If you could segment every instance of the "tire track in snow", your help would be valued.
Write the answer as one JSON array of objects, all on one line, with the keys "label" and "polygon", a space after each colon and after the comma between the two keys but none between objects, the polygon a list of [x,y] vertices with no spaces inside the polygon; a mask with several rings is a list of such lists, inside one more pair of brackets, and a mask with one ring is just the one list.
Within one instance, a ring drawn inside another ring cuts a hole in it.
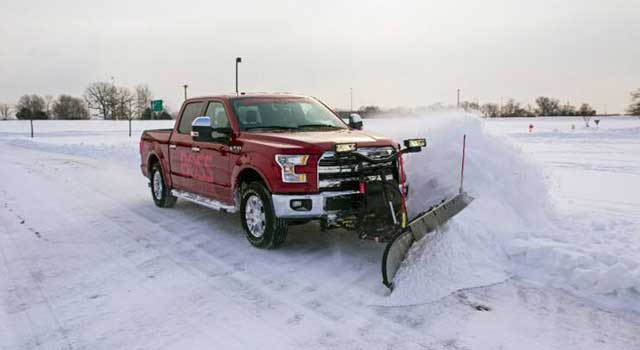
[{"label": "tire track in snow", "polygon": [[[418,339],[425,336],[416,332],[410,337],[407,332],[402,326],[395,324],[389,324],[383,319],[371,322],[371,318],[376,316],[373,312],[368,310],[363,313],[356,309],[349,306],[349,302],[342,303],[338,302],[328,294],[321,295],[317,293],[312,293],[312,296],[304,300],[299,307],[303,308],[298,312],[293,316],[304,314],[305,310],[316,316],[320,316],[329,321],[333,324],[344,319],[346,314],[350,314],[352,318],[357,316],[361,325],[360,329],[375,327],[382,328],[375,323],[385,323],[386,329],[393,329],[396,333],[404,334],[403,339],[405,341],[412,338],[414,342],[418,344],[424,342]],[[157,225],[154,223],[146,222],[147,225],[130,225],[138,221],[140,217],[128,217],[130,212],[135,212],[139,208],[130,208],[126,211],[119,212],[118,216],[108,217],[106,221],[117,223],[121,229],[128,231],[133,234],[150,230],[145,226],[150,224]],[[233,273],[233,268],[247,260],[247,256],[238,256],[239,259],[230,262],[231,266],[227,265],[227,272],[222,274],[222,277],[227,278],[231,275],[235,278],[242,278],[237,287],[240,291],[254,288],[259,290],[258,296],[254,295],[248,295],[249,299],[261,298],[260,293],[266,293],[265,289],[260,286],[255,286],[253,279],[248,279],[242,274]],[[283,299],[283,291],[276,287],[292,283],[276,276],[286,275],[287,271],[282,270],[276,271],[263,270],[259,275],[268,275],[270,281],[280,281],[276,283],[268,283],[267,286],[276,288],[275,292],[270,292],[270,298],[277,300]],[[187,247],[178,253],[185,261],[175,263],[184,268],[192,268],[197,265],[193,262],[192,248],[202,248],[187,244]],[[98,189],[104,198],[108,198],[113,204],[113,208],[122,203],[122,199],[114,197],[112,193],[102,191]],[[312,283],[298,287],[297,290],[311,290],[315,291],[316,287]],[[178,244],[186,242],[176,242],[171,240],[161,243],[167,246],[181,247]],[[84,183],[86,192],[95,192],[96,186]],[[228,255],[223,257],[216,257],[219,262],[225,263],[229,259]],[[87,193],[81,192],[76,195],[77,198],[84,199],[87,197]],[[199,266],[197,268],[207,274],[210,268]],[[202,263],[204,265],[208,264],[207,257],[211,252],[207,252]],[[355,301],[359,299],[353,296],[345,300]],[[148,232],[143,234],[143,237],[147,237],[155,232]],[[326,298],[332,301],[330,303],[319,301]],[[288,300],[282,305],[289,305],[292,303]],[[202,224],[196,226],[201,230],[204,228]],[[172,232],[173,236],[180,232]],[[365,305],[357,303],[361,307]],[[333,329],[340,327],[332,326]],[[209,221],[205,226],[211,224]],[[206,239],[212,242],[211,238]],[[254,253],[253,248],[249,247]],[[167,257],[171,254],[165,254]],[[350,312],[344,312],[345,309]]]},{"label": "tire track in snow", "polygon": [[[18,290],[24,290],[35,291],[40,299],[36,302],[44,304],[47,314],[51,319],[54,324],[53,331],[62,339],[62,347],[69,349],[73,348],[71,343],[68,338],[67,333],[54,309],[46,292],[45,292],[40,280],[44,274],[37,262],[30,262],[23,253],[20,247],[15,241],[14,234],[5,221],[7,218],[1,218],[5,238],[0,246],[0,253],[2,253],[3,261],[5,267],[10,281],[13,287],[8,291],[15,297],[22,301],[20,305],[24,305],[24,309],[17,311],[24,314],[27,319],[31,334],[31,338],[35,347],[41,347],[44,343],[34,326],[34,318],[31,314],[34,305],[24,301],[22,296]],[[25,286],[21,286],[12,275],[12,270],[7,258],[9,249],[4,248],[5,243],[15,255],[14,259],[18,260],[26,274],[22,273],[23,276],[28,275],[27,281]],[[5,202],[4,209],[18,220],[14,212]]]}]

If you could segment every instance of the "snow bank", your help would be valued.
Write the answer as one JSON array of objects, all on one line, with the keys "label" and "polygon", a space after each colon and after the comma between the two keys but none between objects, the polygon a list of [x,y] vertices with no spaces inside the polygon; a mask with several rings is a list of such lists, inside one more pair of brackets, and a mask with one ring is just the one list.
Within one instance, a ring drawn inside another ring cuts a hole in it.
[{"label": "snow bank", "polygon": [[63,120],[42,120],[34,121],[34,138],[29,138],[29,120],[13,120],[11,121],[3,121],[0,125],[0,139],[6,139],[11,145],[26,148],[56,153],[86,157],[94,159],[109,160],[125,163],[129,167],[133,167],[139,164],[139,153],[138,144],[140,136],[145,129],[173,128],[174,120],[150,121],[132,121],[132,137],[128,136],[128,121],[83,120],[79,121]]},{"label": "snow bank", "polygon": [[601,238],[607,224],[585,224],[578,236],[562,227],[547,194],[548,181],[540,166],[506,139],[487,132],[483,120],[469,114],[451,112],[435,115],[387,120],[367,120],[367,128],[393,137],[397,140],[414,137],[427,137],[428,148],[423,153],[408,155],[407,168],[411,187],[409,211],[414,214],[426,209],[443,198],[455,194],[459,186],[462,137],[467,134],[467,159],[465,167],[465,188],[476,200],[438,233],[432,241],[422,241],[415,244],[396,277],[396,289],[386,303],[400,305],[431,302],[461,289],[497,283],[513,276],[560,287],[580,295],[591,297],[615,306],[616,302],[627,304],[640,295],[639,256],[621,257],[611,253],[610,244],[592,246],[583,244]]}]

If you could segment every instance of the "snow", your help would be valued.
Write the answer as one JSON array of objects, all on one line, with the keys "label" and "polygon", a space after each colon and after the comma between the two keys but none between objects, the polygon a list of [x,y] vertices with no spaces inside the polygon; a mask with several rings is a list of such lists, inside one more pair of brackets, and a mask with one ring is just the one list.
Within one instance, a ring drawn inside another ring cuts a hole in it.
[{"label": "snow", "polygon": [[[222,214],[182,201],[173,209],[155,208],[138,165],[138,137],[143,129],[172,127],[172,121],[133,122],[133,137],[128,137],[128,123],[109,121],[34,121],[36,138],[30,140],[28,121],[0,121],[0,349],[121,348],[177,349],[200,348],[361,348],[516,349],[565,348],[632,349],[640,347],[640,153],[640,120],[627,118],[603,118],[598,129],[586,129],[579,118],[482,120],[462,112],[449,112],[396,120],[365,120],[365,127],[398,139],[427,136],[428,148],[406,159],[411,185],[410,209],[414,214],[458,190],[462,134],[468,135],[464,187],[476,200],[439,232],[434,241],[417,243],[397,276],[397,288],[390,296],[380,282],[381,246],[340,231],[323,234],[315,224],[293,227],[288,242],[279,250],[260,251],[247,244],[236,215]],[[528,123],[536,125],[532,134],[527,132]]]},{"label": "snow", "polygon": [[[390,299],[392,303],[411,304],[434,301],[461,288],[498,282],[513,276],[558,287],[609,306],[640,311],[640,289],[636,288],[640,264],[640,224],[640,186],[632,186],[640,180],[640,157],[632,149],[638,149],[640,132],[638,120],[625,118],[604,120],[599,129],[587,129],[581,124],[566,118],[535,120],[535,133],[517,132],[511,128],[519,124],[502,121],[485,121],[465,114],[443,114],[438,116],[406,119],[394,124],[375,120],[370,126],[404,139],[425,134],[430,142],[428,151],[415,155],[407,164],[412,192],[421,194],[410,200],[409,207],[418,213],[445,196],[453,194],[458,187],[462,137],[466,133],[468,142],[465,187],[476,199],[435,241],[415,245],[397,278],[397,289]],[[577,198],[592,197],[595,204],[582,201],[583,206],[593,205],[588,209],[573,206]],[[536,157],[551,164],[545,171]],[[605,212],[601,207],[605,197],[608,205]],[[504,139],[505,133],[513,138],[507,143]],[[555,198],[547,189],[554,188]],[[436,169],[426,167],[438,164]],[[579,125],[572,130],[570,124]]]},{"label": "snow", "polygon": [[[638,218],[640,213],[640,186],[631,186],[640,180],[640,158],[633,149],[638,149],[640,132],[636,119],[607,119],[599,129],[587,129],[580,123],[564,118],[535,120],[535,133],[518,132],[508,129],[517,126],[524,131],[523,122],[485,121],[470,115],[452,113],[433,116],[412,118],[393,123],[387,120],[376,120],[368,126],[401,139],[425,135],[429,141],[428,151],[409,157],[408,172],[412,192],[420,194],[409,201],[409,208],[415,212],[424,210],[446,196],[452,195],[458,189],[462,136],[466,133],[468,142],[465,189],[477,199],[432,242],[421,242],[415,246],[397,277],[397,289],[390,299],[392,303],[411,304],[434,301],[464,287],[495,283],[513,276],[553,285],[609,306],[640,311],[640,290],[635,288],[640,264],[640,243]],[[577,198],[592,197],[597,204],[607,197],[608,202],[607,215],[570,206]],[[540,152],[543,160],[550,159],[551,166],[546,172],[535,158]],[[577,163],[581,171],[567,170],[567,163]],[[549,192],[547,187],[556,188],[556,199]],[[505,143],[504,134],[513,138]],[[559,154],[558,149],[568,152]]]}]

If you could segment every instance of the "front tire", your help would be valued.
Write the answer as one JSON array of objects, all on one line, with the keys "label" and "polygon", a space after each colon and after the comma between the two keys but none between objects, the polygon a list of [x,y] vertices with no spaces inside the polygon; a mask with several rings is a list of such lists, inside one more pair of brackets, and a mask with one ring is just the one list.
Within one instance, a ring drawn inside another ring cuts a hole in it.
[{"label": "front tire", "polygon": [[271,195],[265,187],[265,186],[258,182],[253,182],[244,187],[241,197],[241,219],[248,241],[254,246],[260,248],[276,248],[285,242],[288,228],[285,220],[276,217],[271,199]]},{"label": "front tire", "polygon": [[156,206],[166,208],[173,207],[178,199],[171,194],[171,189],[166,186],[163,175],[162,168],[159,163],[155,163],[152,167],[150,176],[151,186],[151,192],[153,200]]}]

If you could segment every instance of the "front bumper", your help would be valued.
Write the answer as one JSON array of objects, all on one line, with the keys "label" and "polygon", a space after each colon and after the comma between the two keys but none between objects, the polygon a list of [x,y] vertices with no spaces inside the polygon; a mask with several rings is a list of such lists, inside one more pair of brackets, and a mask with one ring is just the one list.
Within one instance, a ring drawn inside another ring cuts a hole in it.
[{"label": "front bumper", "polygon": [[[296,195],[289,195],[273,194],[272,198],[275,215],[280,218],[319,218],[333,213],[326,210],[326,202],[328,198],[353,195],[359,193],[356,191],[338,191],[336,192],[323,192],[316,194],[304,195],[306,194]],[[292,201],[305,201],[311,204],[310,210],[297,210],[292,208]]]}]

